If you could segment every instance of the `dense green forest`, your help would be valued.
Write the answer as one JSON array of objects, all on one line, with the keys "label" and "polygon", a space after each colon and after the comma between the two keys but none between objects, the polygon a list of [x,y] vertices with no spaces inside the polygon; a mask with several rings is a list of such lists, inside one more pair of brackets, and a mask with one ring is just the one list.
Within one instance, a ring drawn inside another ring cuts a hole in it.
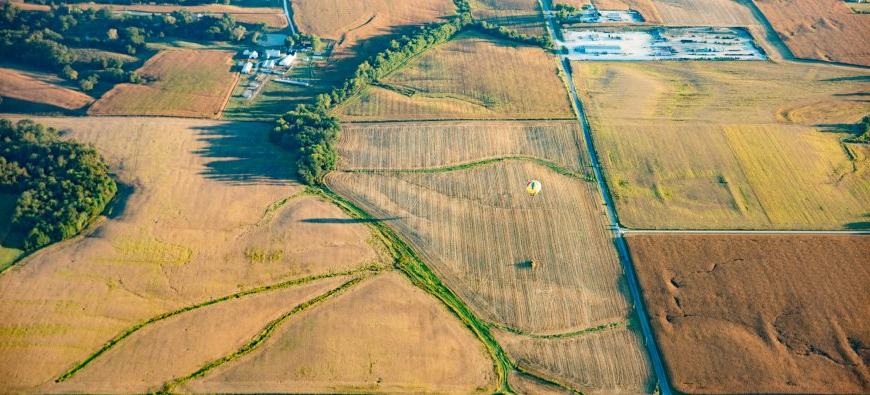
[{"label": "dense green forest", "polygon": [[23,11],[6,2],[0,15],[0,53],[4,53],[4,59],[30,67],[54,72],[67,79],[78,81],[83,91],[89,91],[100,81],[111,83],[130,82],[139,82],[139,78],[133,71],[134,65],[128,65],[114,57],[107,55],[82,54],[78,49],[84,48],[118,52],[134,55],[144,51],[148,42],[166,38],[176,38],[196,40],[231,40],[238,41],[252,38],[265,28],[261,25],[239,24],[230,14],[222,17],[198,16],[186,11],[179,11],[164,15],[114,15],[106,10],[81,9],[64,5],[55,7],[48,11]]},{"label": "dense green forest", "polygon": [[335,169],[337,158],[337,154],[334,147],[338,140],[340,127],[338,119],[328,113],[327,107],[321,106],[310,106],[300,105],[294,110],[286,113],[276,121],[276,125],[270,134],[271,141],[297,154],[297,170],[300,176],[309,184],[317,184],[322,182],[324,176],[330,171]]},{"label": "dense green forest", "polygon": [[58,132],[29,120],[22,120],[15,124],[5,119],[0,119],[0,193],[10,193],[18,196],[11,220],[11,232],[4,244],[30,251],[77,234],[94,218],[101,213],[117,191],[117,186],[110,177],[104,160],[92,147],[59,139]]}]

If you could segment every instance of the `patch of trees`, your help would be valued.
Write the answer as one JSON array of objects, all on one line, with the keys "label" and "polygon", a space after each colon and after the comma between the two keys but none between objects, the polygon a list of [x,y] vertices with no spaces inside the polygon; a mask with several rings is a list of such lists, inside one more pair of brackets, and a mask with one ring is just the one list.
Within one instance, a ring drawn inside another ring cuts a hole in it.
[{"label": "patch of trees", "polygon": [[32,251],[48,244],[68,238],[79,233],[97,216],[101,213],[117,191],[117,186],[110,177],[105,162],[93,147],[59,139],[58,132],[29,120],[22,120],[15,124],[5,119],[0,119],[0,191],[19,195],[11,222],[11,235],[17,235],[19,240],[13,240],[13,246]]},{"label": "patch of trees", "polygon": [[189,6],[209,4],[230,4],[230,0],[149,0],[145,1],[139,0],[112,0],[108,1],[104,0],[61,0],[26,0],[27,3],[48,5],[71,4],[85,3],[112,4],[128,5],[139,4],[167,4],[185,6]]},{"label": "patch of trees", "polygon": [[301,47],[310,46],[314,52],[323,52],[326,48],[326,43],[321,38],[314,34],[295,33],[288,35],[285,39],[285,45],[289,47]]},{"label": "patch of trees", "polygon": [[856,135],[846,140],[850,142],[861,143],[870,143],[870,114],[864,117],[855,125]]},{"label": "patch of trees", "polygon": [[288,112],[276,120],[276,125],[270,133],[269,137],[272,142],[293,152],[297,155],[297,172],[309,184],[321,184],[324,176],[336,167],[337,157],[335,146],[338,140],[340,128],[338,119],[329,113],[327,107],[299,105],[296,109]]},{"label": "patch of trees", "polygon": [[200,40],[242,40],[264,28],[259,25],[239,25],[231,15],[225,15],[221,17],[199,16],[183,11],[160,15],[123,15],[115,16],[108,10],[81,9],[64,6],[54,7],[49,11],[22,11],[8,2],[3,4],[0,16],[0,51],[5,59],[39,69],[50,70],[69,80],[77,80],[84,91],[91,90],[98,81],[113,83],[141,81],[129,65],[111,55],[80,55],[83,48],[120,52],[134,55],[146,49],[147,42],[167,37]]}]

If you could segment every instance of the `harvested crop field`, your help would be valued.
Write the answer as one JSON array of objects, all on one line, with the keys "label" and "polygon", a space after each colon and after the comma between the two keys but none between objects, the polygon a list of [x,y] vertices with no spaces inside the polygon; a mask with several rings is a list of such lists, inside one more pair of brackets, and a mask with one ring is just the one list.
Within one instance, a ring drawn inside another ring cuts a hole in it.
[{"label": "harvested crop field", "polygon": [[663,24],[681,26],[721,26],[726,27],[759,25],[760,23],[753,14],[751,7],[741,0],[655,0],[654,6]]},{"label": "harvested crop field", "polygon": [[863,227],[870,207],[870,177],[867,173],[869,148],[865,145],[841,143],[845,135],[824,125],[853,124],[870,110],[870,106],[861,93],[870,89],[866,74],[834,67],[758,62],[684,62],[674,63],[573,63],[575,79],[623,224],[639,228],[810,228],[833,229]]},{"label": "harvested crop field", "polygon": [[496,380],[492,363],[479,341],[437,300],[413,286],[398,273],[386,273],[370,279],[319,307],[303,313],[283,325],[257,350],[238,360],[215,369],[214,373],[190,383],[185,389],[199,393],[224,392],[305,392],[328,393],[364,392],[467,393],[491,391]]},{"label": "harvested crop field", "polygon": [[628,235],[628,242],[652,323],[672,384],[676,390],[693,393],[867,393],[870,389],[868,367],[870,352],[870,293],[867,288],[870,278],[867,262],[870,236],[694,235]]},{"label": "harvested crop field", "polygon": [[99,392],[150,393],[160,390],[163,384],[175,378],[187,375],[197,370],[208,361],[230,354],[240,348],[252,338],[267,324],[295,306],[337,287],[349,279],[341,277],[336,277],[298,286],[227,301],[198,309],[150,325],[132,335],[101,356],[74,377],[51,389],[66,392]]},{"label": "harvested crop field", "polygon": [[506,27],[528,35],[542,35],[546,34],[546,29],[544,20],[537,0],[471,0],[472,13],[474,17],[497,25]]},{"label": "harvested crop field", "polygon": [[[293,180],[292,157],[264,139],[269,125],[166,118],[40,118],[38,122],[69,131],[68,137],[93,144],[105,157],[121,186],[120,199],[107,219],[84,236],[62,242],[31,255],[0,275],[0,317],[4,318],[0,334],[0,392],[52,392],[56,378],[99,349],[107,341],[133,325],[163,313],[257,287],[318,275],[342,272],[384,261],[372,242],[370,230],[362,224],[351,223],[340,209],[309,195],[297,195],[303,188]],[[90,365],[78,372],[85,375]]]},{"label": "harvested crop field", "polygon": [[[328,183],[337,192],[353,201],[379,220],[398,231],[413,246],[427,264],[484,320],[522,333],[555,334],[575,331],[626,319],[634,313],[622,289],[622,270],[606,230],[606,222],[592,183],[558,173],[542,165],[524,161],[505,161],[474,166],[463,170],[426,173],[359,173],[339,172],[328,176]],[[617,363],[607,351],[604,362],[586,364],[589,379],[581,388],[609,388],[613,381],[636,383],[648,381],[648,371],[633,371],[638,375],[631,378],[609,376],[608,366]],[[545,377],[568,382],[567,372],[541,361],[546,367],[538,372]],[[541,194],[533,199],[525,193],[525,184],[531,178],[540,179],[545,188]],[[639,342],[618,345],[635,350],[613,354],[645,357]],[[572,364],[577,355],[565,354],[556,363]],[[633,366],[646,364],[645,359],[623,363]]]},{"label": "harvested crop field", "polygon": [[870,31],[870,16],[855,13],[841,0],[753,0],[758,7],[785,43],[796,57],[870,66],[870,42],[867,38]]},{"label": "harvested crop field", "polygon": [[565,119],[573,117],[564,86],[557,73],[557,64],[551,56],[539,47],[520,46],[474,34],[461,34],[452,41],[429,51],[407,67],[385,78],[381,87],[373,86],[357,98],[341,107],[339,113],[342,119],[348,121],[451,119]]},{"label": "harvested crop field", "polygon": [[[35,103],[44,104],[67,110],[74,110],[79,109],[93,102],[93,98],[81,92],[61,86],[56,83],[47,82],[45,78],[39,78],[35,74],[6,68],[0,68],[0,96]],[[62,82],[59,78],[53,77],[47,79],[56,82]]]},{"label": "harvested crop field", "polygon": [[483,121],[452,121],[448,122],[408,122],[365,124],[344,124],[338,148],[341,168],[346,170],[361,169],[421,169],[468,164],[476,161],[507,157],[532,157],[547,160],[573,171],[583,171],[578,160],[582,155],[579,149],[581,131],[576,121],[525,122]]},{"label": "harvested crop field", "polygon": [[226,51],[200,50],[163,50],[147,61],[137,72],[141,76],[149,82],[141,84],[119,84],[98,100],[87,112],[92,115],[128,115],[171,116],[205,118],[218,118],[238,78],[238,74],[230,71],[233,64],[233,53]]}]

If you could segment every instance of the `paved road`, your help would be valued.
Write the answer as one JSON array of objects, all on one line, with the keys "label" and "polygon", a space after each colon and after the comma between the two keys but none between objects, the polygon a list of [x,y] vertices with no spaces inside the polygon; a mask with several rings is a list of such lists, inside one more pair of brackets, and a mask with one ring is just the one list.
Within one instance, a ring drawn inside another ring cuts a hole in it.
[{"label": "paved road", "polygon": [[283,4],[283,7],[285,15],[288,21],[288,24],[291,34],[296,34],[297,32],[290,12],[289,1],[291,0],[282,0]]},{"label": "paved road", "polygon": [[[569,60],[564,56],[560,56],[562,69],[563,69],[570,94],[577,113],[577,120],[581,124],[585,139],[587,150],[591,160],[599,191],[604,202],[620,260],[629,285],[630,293],[640,321],[641,331],[651,362],[662,395],[672,395],[671,390],[651,328],[640,293],[639,286],[633,266],[629,256],[627,246],[609,190],[604,180],[599,159],[592,143],[592,138],[590,128],[574,85],[572,71]],[[555,33],[558,28],[549,9],[549,0],[538,0],[545,16],[549,34],[556,41]]]}]

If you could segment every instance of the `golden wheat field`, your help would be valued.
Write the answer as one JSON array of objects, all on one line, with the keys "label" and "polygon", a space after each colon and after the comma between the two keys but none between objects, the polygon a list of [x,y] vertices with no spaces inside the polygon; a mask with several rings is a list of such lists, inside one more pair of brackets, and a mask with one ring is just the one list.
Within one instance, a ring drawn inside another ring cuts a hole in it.
[{"label": "golden wheat field", "polygon": [[686,62],[682,63],[573,63],[577,86],[587,112],[601,159],[623,223],[628,227],[651,228],[812,228],[831,229],[860,227],[870,209],[870,178],[866,145],[841,143],[845,135],[837,125],[854,123],[870,110],[870,105],[862,96],[870,87],[865,73],[832,67],[760,62]]},{"label": "golden wheat field", "polygon": [[32,73],[5,68],[0,68],[0,96],[15,99],[52,106],[67,110],[74,110],[82,108],[93,102],[93,98],[84,93],[59,85],[63,81],[55,77],[48,78]]},{"label": "golden wheat field", "polygon": [[540,48],[516,45],[474,34],[463,33],[450,42],[428,52],[407,67],[385,78],[381,86],[368,88],[362,95],[342,106],[338,111],[342,119],[347,121],[461,119],[486,119],[571,118],[571,108],[554,59]]},{"label": "golden wheat field", "polygon": [[238,78],[238,73],[231,72],[233,53],[225,51],[199,50],[164,50],[151,58],[136,72],[148,82],[141,84],[119,84],[100,98],[87,112],[91,115],[129,115],[174,116],[202,118],[215,118],[219,117]]},{"label": "golden wheat field", "polygon": [[[0,275],[0,316],[6,317],[0,329],[0,387],[3,392],[30,392],[63,391],[54,380],[81,362],[115,336],[136,324],[164,313],[258,287],[332,273],[338,273],[384,262],[365,225],[350,222],[340,209],[313,197],[298,194],[303,188],[293,180],[290,156],[265,140],[265,125],[183,119],[86,117],[82,118],[41,118],[36,121],[67,131],[67,137],[93,144],[106,159],[122,187],[111,215],[84,235],[50,246],[24,259]],[[252,310],[234,318],[232,333],[209,333],[208,323],[225,326],[211,312],[224,310],[218,304],[196,313],[195,328],[186,317],[184,322],[165,321],[169,331],[146,331],[118,343],[117,355],[110,351],[79,371],[84,381],[118,373],[127,389],[136,392],[160,389],[158,380],[204,362],[261,326],[274,314],[275,304],[267,299],[261,301],[240,302]],[[150,366],[147,373],[110,364],[121,354],[169,362]],[[205,339],[227,337],[228,344],[175,343],[178,333],[171,329],[202,331]],[[84,382],[74,390],[89,392],[106,388]],[[177,346],[174,351],[141,349],[136,343],[150,349],[160,345]],[[75,385],[78,376],[71,376],[69,385]]]},{"label": "golden wheat field", "polygon": [[576,121],[523,122],[509,121],[446,121],[442,122],[420,122],[370,123],[347,124],[342,127],[342,137],[337,148],[340,156],[340,167],[345,170],[368,169],[422,169],[449,166],[459,166],[477,161],[509,157],[529,157],[543,159],[576,172],[587,172],[580,148],[580,129]]}]

